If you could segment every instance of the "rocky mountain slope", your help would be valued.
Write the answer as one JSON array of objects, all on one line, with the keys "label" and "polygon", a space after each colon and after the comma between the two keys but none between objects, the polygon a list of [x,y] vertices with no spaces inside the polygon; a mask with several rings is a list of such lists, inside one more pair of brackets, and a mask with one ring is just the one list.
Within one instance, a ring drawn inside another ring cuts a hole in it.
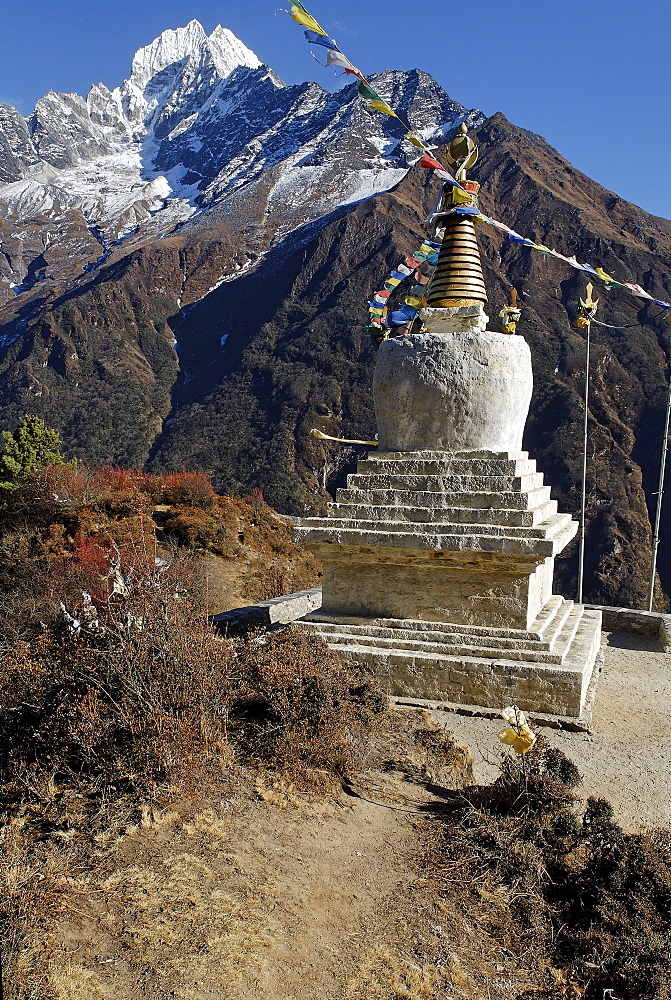
[{"label": "rocky mountain slope", "polygon": [[[129,79],[113,92],[96,85],[87,96],[48,94],[27,121],[5,105],[0,123],[0,272],[0,423],[11,427],[23,411],[38,413],[59,430],[70,453],[97,463],[210,470],[222,491],[262,488],[268,501],[288,512],[317,509],[324,503],[324,470],[330,483],[346,455],[328,452],[309,435],[310,428],[367,437],[374,431],[370,386],[375,356],[365,329],[368,297],[399,259],[416,247],[437,190],[393,119],[367,111],[350,84],[332,96],[315,84],[287,87],[225,28],[207,35],[196,21],[137,52]],[[432,143],[439,145],[466,119],[481,146],[481,157],[473,176],[482,183],[482,210],[541,242],[601,266],[617,278],[637,281],[659,298],[671,298],[671,222],[649,216],[579,173],[540,137],[454,103],[429,76],[419,71],[381,73],[375,86]],[[650,555],[650,505],[654,506],[671,329],[653,306],[602,287],[600,317],[617,329],[594,327],[588,510],[590,522],[585,597],[596,602],[642,606]],[[585,340],[572,322],[583,279],[560,262],[504,242],[494,229],[479,228],[493,321],[514,283],[526,302],[520,327],[533,349],[536,385],[526,443],[566,511],[578,512]],[[572,597],[575,550],[563,559],[559,582]],[[661,559],[664,589],[671,594],[671,568]],[[671,523],[666,526],[662,554],[671,545]]]}]

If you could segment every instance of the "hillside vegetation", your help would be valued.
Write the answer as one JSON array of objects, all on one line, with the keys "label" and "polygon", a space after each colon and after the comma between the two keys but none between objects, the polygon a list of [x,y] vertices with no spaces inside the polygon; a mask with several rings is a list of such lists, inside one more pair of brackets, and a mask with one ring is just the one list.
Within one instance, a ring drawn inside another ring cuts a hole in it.
[{"label": "hillside vegetation", "polygon": [[240,997],[404,1000],[602,1000],[604,993],[625,1000],[669,1000],[667,959],[671,938],[671,847],[667,833],[625,835],[602,800],[577,800],[578,768],[540,736],[523,764],[503,754],[500,777],[491,785],[473,785],[470,753],[422,712],[394,712],[361,667],[344,668],[322,640],[288,628],[235,640],[224,638],[208,623],[203,552],[238,567],[237,582],[254,598],[268,585],[267,566],[282,566],[296,584],[314,582],[314,568],[294,551],[286,524],[257,496],[245,501],[217,496],[203,474],[148,475],[112,469],[92,470],[62,464],[26,472],[3,494],[0,518],[0,587],[4,605],[0,675],[0,924],[5,995],[10,1000],[88,1000],[92,997]]}]

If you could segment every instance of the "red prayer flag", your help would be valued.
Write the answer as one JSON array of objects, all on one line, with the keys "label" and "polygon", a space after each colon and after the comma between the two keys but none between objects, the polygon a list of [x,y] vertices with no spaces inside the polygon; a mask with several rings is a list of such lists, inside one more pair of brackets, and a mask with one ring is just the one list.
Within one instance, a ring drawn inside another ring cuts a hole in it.
[{"label": "red prayer flag", "polygon": [[419,166],[429,169],[444,169],[440,163],[436,160],[427,154],[424,154],[419,161]]}]

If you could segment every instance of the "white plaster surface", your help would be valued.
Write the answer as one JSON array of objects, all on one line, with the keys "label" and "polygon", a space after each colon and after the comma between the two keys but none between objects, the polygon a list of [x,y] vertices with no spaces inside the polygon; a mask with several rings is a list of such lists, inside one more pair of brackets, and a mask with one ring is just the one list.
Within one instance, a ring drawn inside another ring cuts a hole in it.
[{"label": "white plaster surface", "polygon": [[[477,327],[453,332],[410,335],[383,341],[378,352],[373,387],[380,450],[401,452],[431,450],[452,452],[467,451],[519,452],[533,387],[530,349],[522,337],[477,329],[478,317],[472,317]],[[445,313],[449,310],[430,310],[436,313]]]}]

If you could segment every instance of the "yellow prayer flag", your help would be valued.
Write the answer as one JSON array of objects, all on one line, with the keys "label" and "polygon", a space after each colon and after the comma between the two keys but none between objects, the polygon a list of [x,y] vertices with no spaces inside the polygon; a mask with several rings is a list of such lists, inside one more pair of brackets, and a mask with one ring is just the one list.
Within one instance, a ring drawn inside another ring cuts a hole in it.
[{"label": "yellow prayer flag", "polygon": [[405,304],[414,308],[416,308],[420,306],[422,302],[422,299],[416,296],[407,296],[405,300]]},{"label": "yellow prayer flag", "polygon": [[612,277],[605,272],[601,267],[595,268],[596,273],[602,280],[610,282],[616,281]]},{"label": "yellow prayer flag", "polygon": [[454,203],[471,203],[473,199],[472,195],[464,191],[460,188],[455,187],[452,192],[452,199]]},{"label": "yellow prayer flag", "polygon": [[293,20],[301,24],[307,28],[327,37],[327,34],[310,14],[296,6],[292,4],[291,11],[291,16]]},{"label": "yellow prayer flag", "polygon": [[382,100],[367,100],[368,106],[374,109],[387,114],[394,117],[398,117],[396,113],[391,108],[387,103]]},{"label": "yellow prayer flag", "polygon": [[423,150],[425,149],[425,145],[411,133],[406,134],[406,139],[415,146]]}]

